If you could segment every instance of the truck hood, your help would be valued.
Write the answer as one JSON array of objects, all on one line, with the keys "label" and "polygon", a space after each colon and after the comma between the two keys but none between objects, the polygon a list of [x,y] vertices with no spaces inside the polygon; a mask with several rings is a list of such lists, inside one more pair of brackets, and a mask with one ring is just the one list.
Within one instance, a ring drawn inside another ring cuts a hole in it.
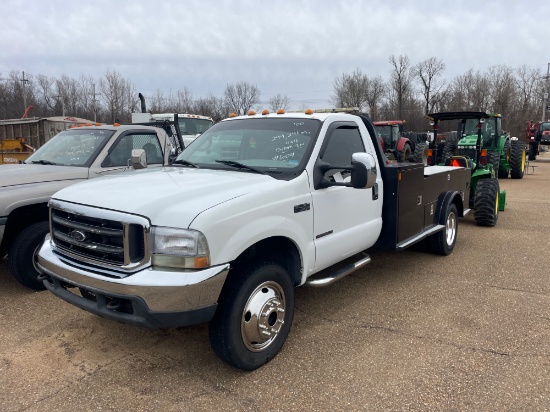
[{"label": "truck hood", "polygon": [[153,224],[180,227],[188,227],[196,216],[207,209],[254,191],[264,190],[271,185],[279,185],[283,182],[266,175],[234,171],[167,167],[159,170],[145,169],[121,175],[107,176],[72,185],[56,193],[52,198],[86,205],[129,213],[148,217]]},{"label": "truck hood", "polygon": [[10,164],[10,165],[0,165],[0,187],[57,181],[68,180],[75,180],[88,179],[88,169],[83,167],[46,165],[36,164]]}]

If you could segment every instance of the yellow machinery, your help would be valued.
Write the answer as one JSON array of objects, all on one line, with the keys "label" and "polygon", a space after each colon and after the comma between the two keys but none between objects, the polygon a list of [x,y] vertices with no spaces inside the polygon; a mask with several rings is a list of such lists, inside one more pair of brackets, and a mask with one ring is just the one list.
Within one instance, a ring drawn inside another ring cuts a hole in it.
[{"label": "yellow machinery", "polygon": [[0,139],[0,164],[11,164],[18,163],[23,160],[24,160],[36,150],[34,148],[26,144],[25,138],[15,138],[13,139]]}]

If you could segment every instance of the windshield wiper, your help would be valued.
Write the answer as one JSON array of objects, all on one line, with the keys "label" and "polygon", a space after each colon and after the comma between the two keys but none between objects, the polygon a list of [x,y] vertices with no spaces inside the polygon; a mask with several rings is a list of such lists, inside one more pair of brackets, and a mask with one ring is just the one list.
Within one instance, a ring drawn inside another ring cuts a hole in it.
[{"label": "windshield wiper", "polygon": [[239,162],[228,160],[214,160],[217,162],[226,165],[234,167],[239,169],[246,170],[261,174],[267,174],[263,171],[246,165]]},{"label": "windshield wiper", "polygon": [[33,164],[52,165],[56,165],[56,163],[46,160],[39,160],[37,161],[32,161]]},{"label": "windshield wiper", "polygon": [[174,161],[173,160],[172,164],[180,164],[193,167],[196,168],[201,168],[196,164],[183,159],[179,159]]}]

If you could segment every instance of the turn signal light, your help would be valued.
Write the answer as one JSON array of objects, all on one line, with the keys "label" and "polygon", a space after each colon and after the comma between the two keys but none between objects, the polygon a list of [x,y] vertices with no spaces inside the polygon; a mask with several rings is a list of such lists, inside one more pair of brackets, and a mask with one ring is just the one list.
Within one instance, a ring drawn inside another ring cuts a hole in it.
[{"label": "turn signal light", "polygon": [[481,150],[480,163],[482,165],[486,165],[487,163],[487,149],[483,149]]}]

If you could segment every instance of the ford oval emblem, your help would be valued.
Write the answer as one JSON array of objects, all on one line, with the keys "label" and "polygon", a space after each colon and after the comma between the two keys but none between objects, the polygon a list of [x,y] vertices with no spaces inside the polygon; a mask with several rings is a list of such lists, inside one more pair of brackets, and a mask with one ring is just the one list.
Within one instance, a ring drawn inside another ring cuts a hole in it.
[{"label": "ford oval emblem", "polygon": [[72,230],[70,233],[71,238],[79,242],[82,242],[86,240],[86,235],[84,232],[77,230]]}]

